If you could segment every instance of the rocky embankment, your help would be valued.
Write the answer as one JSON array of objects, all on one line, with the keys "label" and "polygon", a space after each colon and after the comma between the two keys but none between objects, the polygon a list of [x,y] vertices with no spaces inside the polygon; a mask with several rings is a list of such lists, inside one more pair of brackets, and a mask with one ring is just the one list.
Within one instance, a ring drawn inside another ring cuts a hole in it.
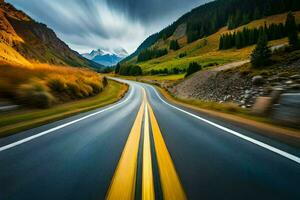
[{"label": "rocky embankment", "polygon": [[167,89],[176,96],[182,98],[199,99],[205,101],[213,101],[222,103],[225,102],[233,102],[238,104],[242,107],[252,107],[257,97],[264,96],[269,96],[274,91],[279,91],[279,93],[300,91],[300,60],[287,64],[276,65],[265,71],[261,70],[260,75],[255,75],[255,72],[248,71],[242,69],[243,66],[239,67],[235,66],[227,67],[222,67],[210,70],[201,71],[182,81],[171,87]]}]

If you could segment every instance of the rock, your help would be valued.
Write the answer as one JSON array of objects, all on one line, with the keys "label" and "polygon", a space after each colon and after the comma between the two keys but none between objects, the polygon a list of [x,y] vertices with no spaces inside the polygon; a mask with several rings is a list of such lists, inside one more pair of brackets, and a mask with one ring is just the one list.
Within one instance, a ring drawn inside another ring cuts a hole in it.
[{"label": "rock", "polygon": [[298,74],[288,77],[293,80],[298,79],[300,79],[300,75]]},{"label": "rock", "polygon": [[300,89],[300,84],[292,84],[291,86],[290,84],[290,89]]},{"label": "rock", "polygon": [[277,103],[279,101],[280,97],[284,90],[280,88],[276,88],[278,89],[274,89],[271,93],[270,96],[273,104]]},{"label": "rock", "polygon": [[274,77],[266,79],[270,82],[275,82],[279,81],[278,77]]},{"label": "rock", "polygon": [[247,99],[251,98],[251,95],[249,94],[247,94],[243,97],[246,99]]},{"label": "rock", "polygon": [[300,128],[300,95],[291,93],[289,94],[282,94],[281,99],[280,97],[279,105],[274,110],[272,118],[279,122],[283,124],[292,126],[296,128]]},{"label": "rock", "polygon": [[250,94],[251,92],[251,90],[247,90],[246,89],[245,94]]},{"label": "rock", "polygon": [[292,80],[289,80],[284,83],[290,85],[294,83]]},{"label": "rock", "polygon": [[265,83],[265,79],[261,76],[254,76],[252,79],[252,84],[256,86],[260,86],[264,84]]},{"label": "rock", "polygon": [[290,80],[286,77],[278,77],[278,81],[287,81]]},{"label": "rock", "polygon": [[270,97],[258,97],[255,102],[255,103],[252,108],[252,113],[258,115],[267,115],[271,109],[272,103],[272,98]]},{"label": "rock", "polygon": [[231,97],[231,95],[228,95],[224,97],[223,100],[224,101],[226,101],[230,99]]}]

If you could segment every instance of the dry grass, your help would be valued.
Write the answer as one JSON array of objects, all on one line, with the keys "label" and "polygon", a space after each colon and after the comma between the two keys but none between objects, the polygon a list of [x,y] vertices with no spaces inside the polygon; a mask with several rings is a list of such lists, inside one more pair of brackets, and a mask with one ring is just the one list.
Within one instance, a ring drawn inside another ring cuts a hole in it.
[{"label": "dry grass", "polygon": [[77,114],[91,110],[111,104],[121,99],[126,93],[129,87],[125,84],[110,80],[109,79],[109,84],[105,87],[101,93],[93,97],[77,100],[62,104],[56,105],[50,108],[46,109],[27,109],[29,108],[9,112],[7,113],[0,113],[0,138],[11,134],[25,130],[45,124]]},{"label": "dry grass", "polygon": [[0,65],[0,97],[4,98],[8,98],[24,105],[28,105],[38,107],[48,107],[54,104],[71,100],[92,96],[101,92],[106,84],[106,79],[91,71],[86,69],[61,66],[50,66],[46,64],[38,64],[30,66],[12,65],[3,64],[5,65]]}]

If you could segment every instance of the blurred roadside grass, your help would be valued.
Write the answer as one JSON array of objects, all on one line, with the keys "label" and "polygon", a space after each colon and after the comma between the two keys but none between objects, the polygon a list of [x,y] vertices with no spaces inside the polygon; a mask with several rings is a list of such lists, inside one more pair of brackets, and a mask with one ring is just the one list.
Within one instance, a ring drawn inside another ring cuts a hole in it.
[{"label": "blurred roadside grass", "polygon": [[44,64],[36,64],[32,66],[11,65],[5,64],[0,64],[0,97],[9,99],[15,102],[15,103],[25,105],[30,107],[47,108],[55,104],[66,102],[76,99],[93,96],[100,93],[107,84],[106,78],[101,76],[98,74],[87,69],[62,66],[55,66]]},{"label": "blurred roadside grass", "polygon": [[128,85],[114,81],[108,79],[108,83],[101,93],[92,97],[87,98],[73,101],[53,106],[53,107],[45,109],[35,109],[29,108],[13,111],[6,113],[0,113],[0,138],[15,133],[32,128],[46,124],[54,121],[68,117],[79,113],[88,111],[114,103],[121,99],[126,93],[128,89]]}]

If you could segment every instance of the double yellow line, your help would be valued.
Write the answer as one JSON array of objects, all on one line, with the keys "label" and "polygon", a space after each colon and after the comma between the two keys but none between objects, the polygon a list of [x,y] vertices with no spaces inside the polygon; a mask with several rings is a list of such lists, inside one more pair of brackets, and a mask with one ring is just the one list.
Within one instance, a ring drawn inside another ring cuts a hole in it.
[{"label": "double yellow line", "polygon": [[136,188],[137,166],[138,162],[137,162],[140,138],[143,120],[144,119],[143,155],[142,178],[142,200],[155,200],[155,194],[153,174],[152,164],[151,145],[149,126],[149,115],[150,118],[155,150],[158,166],[163,195],[165,200],[185,200],[186,196],[167,148],[162,135],[157,121],[151,106],[148,102],[145,90],[143,88],[143,95],[144,93],[143,101],[140,107],[136,118],[119,161],[109,189],[106,198],[108,200],[131,200],[135,199]]}]

